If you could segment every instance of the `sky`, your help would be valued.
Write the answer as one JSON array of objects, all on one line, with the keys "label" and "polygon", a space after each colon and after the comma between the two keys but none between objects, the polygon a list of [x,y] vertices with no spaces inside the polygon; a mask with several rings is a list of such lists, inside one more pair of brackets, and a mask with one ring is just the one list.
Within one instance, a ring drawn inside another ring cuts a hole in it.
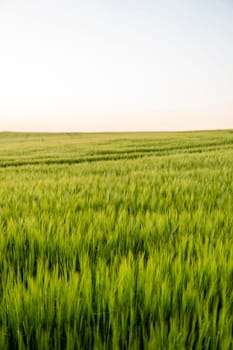
[{"label": "sky", "polygon": [[0,131],[146,131],[216,129],[233,128],[233,0],[97,0],[39,0],[0,0]]}]

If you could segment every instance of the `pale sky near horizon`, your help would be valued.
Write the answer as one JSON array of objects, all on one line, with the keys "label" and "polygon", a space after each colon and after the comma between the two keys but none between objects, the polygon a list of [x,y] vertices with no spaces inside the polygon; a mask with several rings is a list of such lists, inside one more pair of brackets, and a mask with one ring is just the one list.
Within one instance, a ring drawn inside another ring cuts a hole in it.
[{"label": "pale sky near horizon", "polygon": [[95,0],[86,1],[62,0],[0,0],[0,130],[21,131],[137,131],[215,129],[233,128],[233,0],[143,0]]}]

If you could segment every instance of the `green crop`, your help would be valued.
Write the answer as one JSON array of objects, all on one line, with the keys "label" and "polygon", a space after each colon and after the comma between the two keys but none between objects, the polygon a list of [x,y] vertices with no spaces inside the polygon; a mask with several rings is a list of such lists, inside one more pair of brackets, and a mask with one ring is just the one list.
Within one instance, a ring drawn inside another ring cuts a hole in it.
[{"label": "green crop", "polygon": [[233,349],[233,130],[223,131],[179,133],[77,134],[28,134],[0,133],[0,349],[149,349]]}]

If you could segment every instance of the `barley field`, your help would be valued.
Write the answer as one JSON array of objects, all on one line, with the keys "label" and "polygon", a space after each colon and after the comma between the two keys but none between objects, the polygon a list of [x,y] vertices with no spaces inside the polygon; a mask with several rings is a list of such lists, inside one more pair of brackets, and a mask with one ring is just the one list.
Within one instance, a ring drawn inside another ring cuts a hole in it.
[{"label": "barley field", "polygon": [[0,349],[96,349],[150,349],[233,349],[233,130],[219,131],[171,133],[67,134],[0,133]]}]

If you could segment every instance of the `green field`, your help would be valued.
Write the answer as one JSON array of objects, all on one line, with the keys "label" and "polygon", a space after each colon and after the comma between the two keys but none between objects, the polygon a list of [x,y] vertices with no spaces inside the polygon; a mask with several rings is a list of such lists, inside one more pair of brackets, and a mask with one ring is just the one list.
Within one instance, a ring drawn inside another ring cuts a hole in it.
[{"label": "green field", "polygon": [[224,131],[173,133],[91,134],[29,134],[0,133],[0,349],[107,349],[172,349],[233,349],[233,129]]}]

